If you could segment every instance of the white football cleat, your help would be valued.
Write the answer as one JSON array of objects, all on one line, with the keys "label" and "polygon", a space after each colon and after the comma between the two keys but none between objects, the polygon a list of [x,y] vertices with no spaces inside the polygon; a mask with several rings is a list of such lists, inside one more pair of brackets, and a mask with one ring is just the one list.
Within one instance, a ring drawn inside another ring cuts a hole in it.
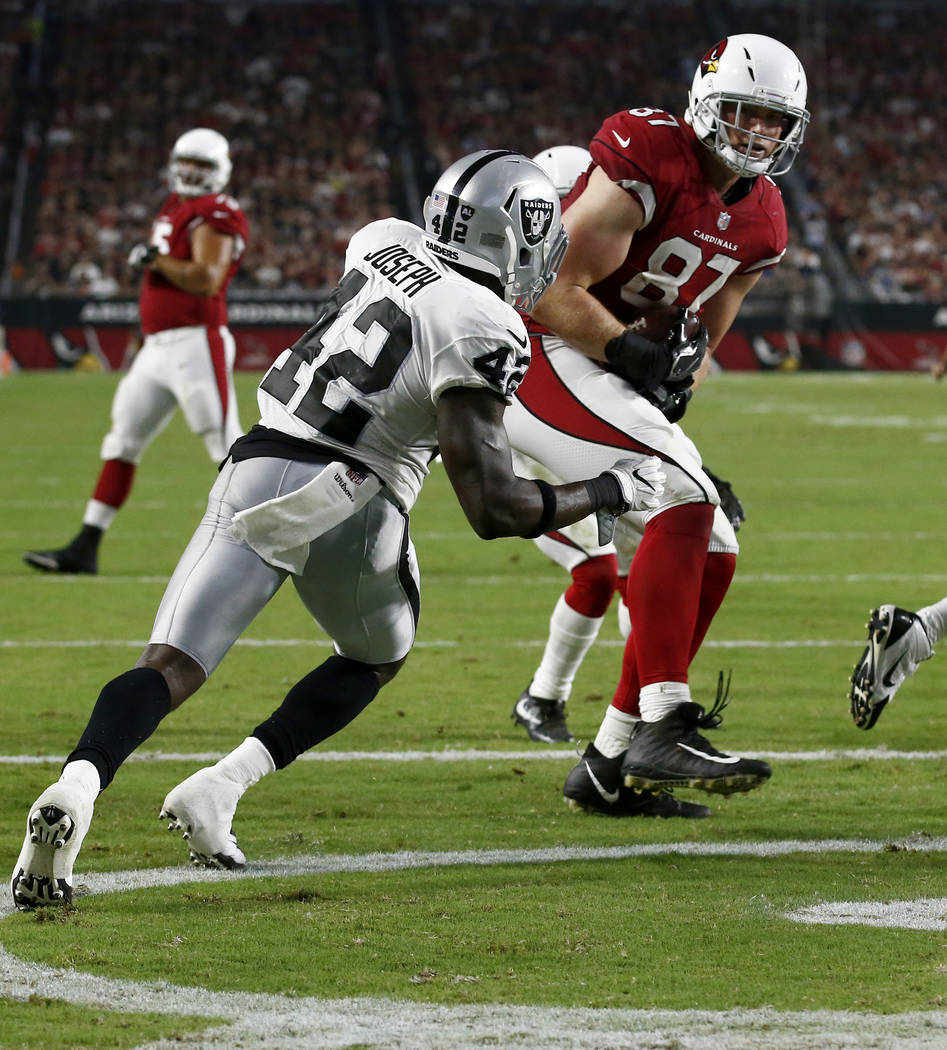
[{"label": "white football cleat", "polygon": [[11,889],[16,907],[24,911],[51,904],[70,904],[73,896],[72,874],[74,864],[83,840],[91,824],[94,800],[75,783],[59,780],[41,794],[30,808],[25,839],[11,879]]},{"label": "white football cleat", "polygon": [[246,857],[238,845],[232,829],[232,823],[238,802],[245,790],[243,786],[222,775],[213,767],[206,767],[187,778],[170,791],[164,801],[159,817],[170,822],[168,826],[169,831],[181,830],[189,847],[190,859],[194,864],[211,868],[238,869],[245,865]]},{"label": "white football cleat", "polygon": [[849,694],[851,714],[856,726],[863,729],[872,728],[903,682],[915,672],[920,662],[933,657],[933,649],[923,623],[917,614],[891,604],[884,604],[872,610],[868,624],[868,643],[852,674]]}]

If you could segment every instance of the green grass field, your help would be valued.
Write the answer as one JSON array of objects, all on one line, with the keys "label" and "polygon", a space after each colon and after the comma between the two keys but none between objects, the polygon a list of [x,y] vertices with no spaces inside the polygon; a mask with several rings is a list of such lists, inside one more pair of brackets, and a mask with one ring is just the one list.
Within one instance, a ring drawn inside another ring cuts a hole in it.
[{"label": "green grass field", "polygon": [[[939,659],[921,666],[871,733],[855,730],[847,710],[847,678],[862,646],[868,610],[887,600],[915,609],[946,594],[947,390],[920,375],[718,375],[692,404],[685,423],[714,471],[732,482],[748,513],[736,578],[691,672],[694,697],[710,702],[719,670],[733,670],[732,702],[713,741],[721,748],[766,756],[773,780],[751,794],[708,799],[714,814],[705,821],[606,820],[569,811],[560,792],[576,751],[532,744],[509,716],[538,659],[548,617],[567,577],[525,540],[479,542],[467,526],[438,467],[411,517],[423,579],[418,645],[400,675],[349,728],[243,797],[234,827],[251,862],[241,875],[188,868],[184,844],[156,819],[164,795],[178,780],[237,744],[330,649],[287,587],[268,606],[203,690],[165,722],[103,796],[79,859],[75,907],[22,914],[0,903],[0,1048],[148,1047],[377,1048],[543,1047],[678,1050],[865,1047],[903,1050],[947,1048],[946,680]],[[148,635],[163,586],[203,509],[214,468],[178,418],[148,451],[129,502],[105,540],[98,578],[44,577],[21,563],[24,549],[61,545],[73,536],[93,484],[116,375],[22,372],[0,383],[4,437],[0,527],[0,854],[7,879],[20,848],[28,806],[59,770],[104,682],[132,665]],[[613,613],[578,675],[569,726],[586,741],[593,736],[617,681],[622,644]],[[255,422],[255,375],[237,377],[244,425]],[[820,907],[822,921],[800,922],[790,914]]]}]

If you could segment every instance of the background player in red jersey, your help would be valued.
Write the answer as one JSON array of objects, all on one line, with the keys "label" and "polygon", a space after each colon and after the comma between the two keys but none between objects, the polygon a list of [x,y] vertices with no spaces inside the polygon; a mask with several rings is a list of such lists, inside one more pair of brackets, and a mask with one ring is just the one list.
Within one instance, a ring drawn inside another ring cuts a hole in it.
[{"label": "background player in red jersey", "polygon": [[111,408],[111,427],[102,444],[103,465],[80,531],[66,547],[56,550],[26,552],[23,560],[40,570],[65,573],[96,573],[100,540],[129,495],[140,456],[180,407],[190,429],[201,437],[213,462],[220,462],[241,432],[233,380],[235,344],[227,325],[226,292],[248,243],[248,224],[238,202],[223,192],[231,174],[228,140],[212,129],[196,127],[180,136],[172,148],[169,169],[169,193],[154,220],[149,241],[132,247],[128,260],[130,267],[144,273],[139,305],[143,344],[117,389]]},{"label": "background player in red jersey", "polygon": [[738,548],[733,528],[719,508],[719,497],[696,448],[678,425],[695,379],[706,373],[707,361],[676,325],[663,344],[640,337],[630,325],[648,309],[676,305],[701,312],[712,352],[730,326],[746,294],[786,250],[787,228],[782,198],[770,176],[787,171],[800,147],[808,120],[805,71],[792,51],[771,38],[745,33],[720,42],[704,56],[694,76],[684,120],[655,108],[635,108],[609,116],[589,146],[593,162],[563,203],[571,243],[557,280],[533,314],[533,355],[530,369],[505,419],[512,446],[567,482],[622,448],[654,452],[663,460],[668,479],[661,506],[649,513],[624,515],[615,536],[619,549],[634,550],[626,593],[632,628],[624,653],[622,677],[598,734],[567,779],[564,794],[574,804],[619,816],[680,811],[665,794],[649,805],[638,792],[683,785],[724,793],[755,788],[771,775],[765,762],[719,753],[698,731],[719,724],[718,704],[709,713],[691,699],[687,670],[731,582]]}]

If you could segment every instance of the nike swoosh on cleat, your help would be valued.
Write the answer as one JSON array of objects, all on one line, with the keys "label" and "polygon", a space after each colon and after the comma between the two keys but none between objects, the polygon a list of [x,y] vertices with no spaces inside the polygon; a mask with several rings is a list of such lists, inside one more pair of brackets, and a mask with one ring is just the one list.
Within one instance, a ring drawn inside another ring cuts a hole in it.
[{"label": "nike swoosh on cleat", "polygon": [[740,756],[716,756],[708,754],[683,743],[678,743],[677,747],[688,751],[696,756],[721,764],[735,764],[741,761]]},{"label": "nike swoosh on cleat", "polygon": [[608,803],[613,804],[617,802],[619,798],[619,789],[612,792],[605,789],[593,772],[586,759],[584,764],[596,790],[603,799]]},{"label": "nike swoosh on cleat", "polygon": [[887,688],[895,688],[895,683],[891,678],[906,654],[903,652],[895,663],[882,678],[882,684]]}]

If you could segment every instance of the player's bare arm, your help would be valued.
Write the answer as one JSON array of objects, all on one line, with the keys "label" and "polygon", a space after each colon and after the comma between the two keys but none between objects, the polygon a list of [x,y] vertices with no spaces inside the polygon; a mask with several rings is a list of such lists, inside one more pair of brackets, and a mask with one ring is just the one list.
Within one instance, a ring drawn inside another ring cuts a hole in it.
[{"label": "player's bare arm", "polygon": [[[503,422],[505,403],[499,395],[483,389],[457,387],[444,393],[438,403],[437,431],[441,458],[461,506],[474,531],[483,539],[534,534],[543,515],[544,505],[540,489],[534,481],[518,477],[513,471],[510,448]],[[556,513],[549,528],[561,527],[596,511],[585,481],[555,487]]]},{"label": "player's bare arm", "polygon": [[731,277],[721,289],[708,301],[701,314],[701,320],[708,331],[709,339],[707,353],[700,367],[694,376],[694,387],[699,386],[707,376],[711,356],[731,326],[737,315],[744,299],[761,277],[761,272]]},{"label": "player's bare arm", "polygon": [[626,258],[632,239],[644,220],[643,211],[634,197],[612,181],[600,168],[593,172],[583,193],[562,216],[571,241],[557,278],[531,313],[534,319],[592,358],[605,361],[604,345],[624,331],[625,326],[589,292],[589,288],[618,269]]},{"label": "player's bare arm", "polygon": [[153,268],[183,291],[196,295],[209,297],[217,293],[223,284],[234,256],[235,238],[203,222],[193,233],[191,245],[191,259],[182,259],[160,254],[156,256],[151,264]]}]

